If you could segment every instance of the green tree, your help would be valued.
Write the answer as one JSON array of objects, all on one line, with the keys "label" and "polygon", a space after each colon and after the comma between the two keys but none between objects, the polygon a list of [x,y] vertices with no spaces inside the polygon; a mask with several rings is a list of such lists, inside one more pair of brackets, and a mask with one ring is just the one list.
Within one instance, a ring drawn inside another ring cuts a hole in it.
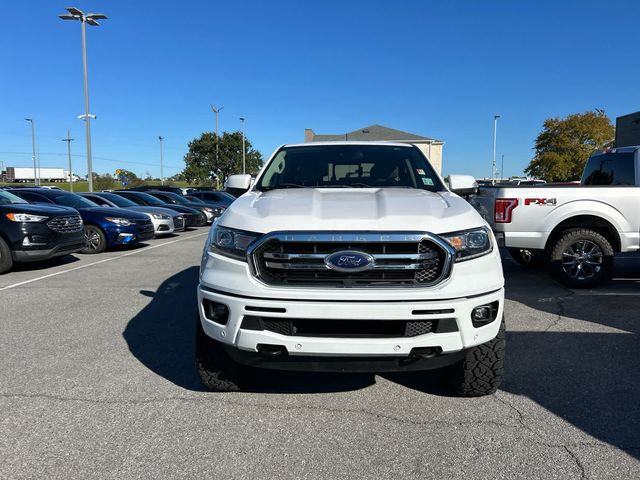
[{"label": "green tree", "polygon": [[544,179],[548,182],[554,182],[571,181],[579,179],[588,157],[595,151],[612,146],[615,134],[615,130],[610,120],[602,109],[583,113],[569,115],[563,119],[557,117],[545,120],[542,131],[535,140],[535,156],[524,171],[531,176]]},{"label": "green tree", "polygon": [[[205,132],[200,137],[193,140],[188,144],[188,151],[184,158],[186,167],[182,175],[187,182],[205,185],[214,185],[217,177],[223,185],[227,177],[233,174],[242,173],[242,132],[224,132],[220,138],[218,158],[216,163],[216,137],[214,133]],[[262,154],[253,148],[251,142],[245,138],[246,160],[246,173],[256,173],[262,165]]]},{"label": "green tree", "polygon": [[98,174],[94,172],[93,175],[93,188],[97,191],[113,189],[115,183],[115,179],[109,173],[102,175]]}]

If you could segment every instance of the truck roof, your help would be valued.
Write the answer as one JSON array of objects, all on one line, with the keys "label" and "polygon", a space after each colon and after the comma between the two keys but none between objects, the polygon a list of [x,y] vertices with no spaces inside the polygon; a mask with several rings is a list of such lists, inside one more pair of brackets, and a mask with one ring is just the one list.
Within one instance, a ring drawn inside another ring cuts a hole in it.
[{"label": "truck roof", "polygon": [[404,143],[381,141],[347,141],[329,141],[307,142],[303,143],[287,144],[283,145],[283,147],[294,147],[313,146],[344,145],[383,145],[388,146],[409,147],[413,147],[413,145],[409,143]]},{"label": "truck roof", "polygon": [[594,153],[593,155],[598,155],[608,153],[618,153],[616,152],[623,153],[634,152],[639,149],[640,149],[640,145],[634,145],[636,146],[615,147]]}]

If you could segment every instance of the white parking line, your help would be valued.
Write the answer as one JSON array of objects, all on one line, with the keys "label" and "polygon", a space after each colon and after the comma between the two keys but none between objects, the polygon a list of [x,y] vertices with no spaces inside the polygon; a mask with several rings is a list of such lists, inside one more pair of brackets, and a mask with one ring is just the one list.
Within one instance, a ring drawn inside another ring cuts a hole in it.
[{"label": "white parking line", "polygon": [[0,291],[6,290],[21,286],[38,281],[66,273],[112,261],[128,256],[144,252],[167,245],[194,238],[205,235],[208,235],[208,232],[204,232],[155,245],[149,246],[133,251],[87,264],[63,270],[42,276],[28,280],[5,286],[0,288]]}]

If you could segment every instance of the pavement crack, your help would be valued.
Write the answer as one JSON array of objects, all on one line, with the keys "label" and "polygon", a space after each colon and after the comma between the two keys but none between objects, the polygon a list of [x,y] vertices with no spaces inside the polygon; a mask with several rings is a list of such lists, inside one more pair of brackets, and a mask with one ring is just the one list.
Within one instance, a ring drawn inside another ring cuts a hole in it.
[{"label": "pavement crack", "polygon": [[[491,420],[454,421],[450,420],[427,420],[423,421],[370,411],[365,409],[339,408],[324,407],[309,405],[291,405],[279,406],[267,403],[253,402],[246,402],[225,398],[217,398],[216,401],[221,404],[234,406],[264,408],[273,411],[290,411],[294,410],[323,412],[337,414],[360,414],[383,420],[423,427],[428,426],[445,426],[458,427],[478,425],[491,425],[502,428],[518,428],[516,424]],[[61,402],[79,402],[100,405],[142,405],[169,401],[192,402],[211,402],[211,395],[205,395],[198,397],[190,397],[176,396],[134,400],[135,399],[95,399],[39,393],[5,393],[0,394],[0,398],[44,399]]]},{"label": "pavement crack", "polygon": [[579,468],[581,476],[580,478],[583,479],[588,479],[584,466],[576,454],[569,448],[565,445],[563,448],[569,455],[574,461],[578,468]]},{"label": "pavement crack", "polygon": [[539,299],[539,301],[543,301],[548,300],[554,303],[557,308],[556,317],[551,324],[546,327],[542,332],[547,332],[558,325],[565,315],[565,300],[575,295],[575,291],[567,290],[567,294],[564,295],[551,297],[547,299]]}]

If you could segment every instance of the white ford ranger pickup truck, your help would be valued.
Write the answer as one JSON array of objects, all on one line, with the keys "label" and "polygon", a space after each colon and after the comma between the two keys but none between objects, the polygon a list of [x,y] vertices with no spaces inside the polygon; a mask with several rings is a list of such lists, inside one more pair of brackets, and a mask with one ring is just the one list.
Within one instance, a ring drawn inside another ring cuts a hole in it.
[{"label": "white ford ranger pickup truck", "polygon": [[229,177],[227,188],[246,190],[213,225],[203,252],[198,288],[197,363],[202,380],[212,391],[248,390],[258,368],[316,371],[359,372],[421,371],[447,367],[446,377],[456,393],[467,397],[494,393],[502,380],[505,349],[504,310],[504,283],[501,262],[493,233],[481,216],[461,197],[475,190],[473,177],[451,175],[448,188],[418,148],[407,144],[334,142],[282,146],[271,156],[253,183],[249,174]]}]

